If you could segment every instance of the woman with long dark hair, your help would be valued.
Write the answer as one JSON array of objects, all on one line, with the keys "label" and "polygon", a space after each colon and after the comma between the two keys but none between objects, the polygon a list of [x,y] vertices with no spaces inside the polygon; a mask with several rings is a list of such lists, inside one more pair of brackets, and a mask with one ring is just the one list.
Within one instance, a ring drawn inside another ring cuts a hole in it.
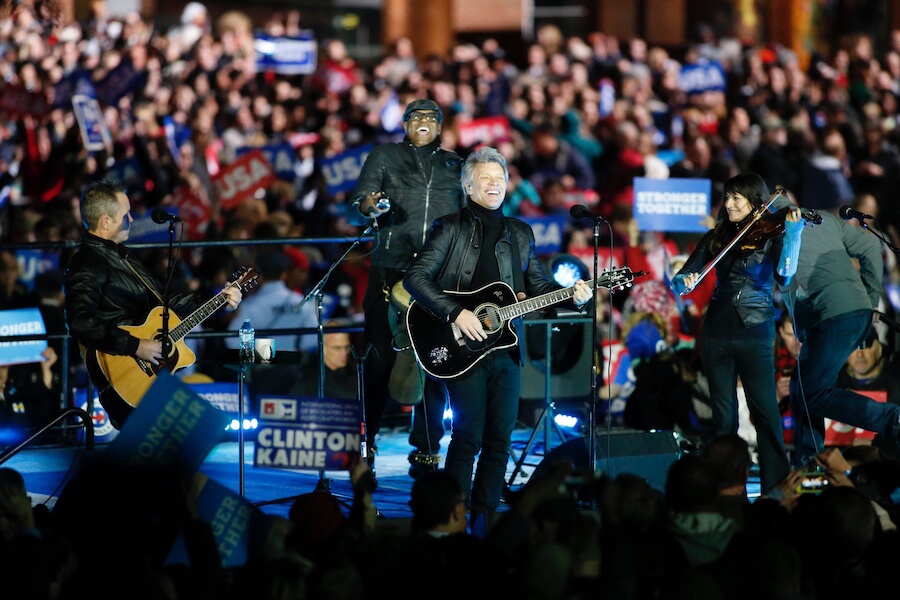
[{"label": "woman with long dark hair", "polygon": [[740,377],[757,435],[762,492],[766,492],[776,485],[790,470],[783,442],[781,419],[776,398],[773,351],[775,332],[774,283],[786,284],[796,270],[803,226],[800,210],[795,207],[789,209],[784,219],[784,232],[768,236],[752,235],[754,227],[729,249],[730,243],[754,218],[758,210],[769,200],[769,190],[761,176],[746,171],[725,182],[722,204],[715,227],[706,234],[673,280],[672,287],[678,293],[695,288],[705,266],[722,254],[715,265],[716,286],[706,314],[698,342],[702,364],[709,380],[715,435],[738,432],[738,381]]}]

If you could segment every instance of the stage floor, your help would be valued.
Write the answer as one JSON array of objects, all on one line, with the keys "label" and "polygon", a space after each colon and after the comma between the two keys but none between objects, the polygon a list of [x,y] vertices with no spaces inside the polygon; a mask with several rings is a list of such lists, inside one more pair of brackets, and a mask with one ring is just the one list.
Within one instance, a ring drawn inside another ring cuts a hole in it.
[{"label": "stage floor", "polygon": [[[235,441],[223,441],[216,445],[201,466],[201,472],[242,496],[267,514],[286,517],[294,497],[325,485],[339,499],[346,501],[347,508],[352,495],[347,472],[291,471],[253,467],[253,441],[244,441],[244,472],[239,469],[239,444]],[[58,495],[75,471],[79,460],[88,453],[81,445],[61,444],[26,448],[0,465],[18,470],[24,476],[27,491],[35,504],[44,503],[52,510]],[[412,449],[408,443],[408,428],[382,430],[377,439],[378,451],[376,466],[378,485],[373,498],[382,520],[408,519],[412,516],[408,504],[413,479],[408,475],[408,454]],[[565,432],[542,426],[537,429],[520,427],[513,434],[513,455],[509,460],[506,479],[509,488],[515,490],[526,482],[545,457],[544,448],[547,441],[554,460],[571,453],[565,451],[585,449],[585,440],[576,436],[563,438]],[[627,433],[624,435],[610,435],[610,455],[623,461],[616,466],[620,471],[633,469],[659,489],[669,465],[676,458],[677,446],[671,445],[672,451],[655,449],[644,437],[659,434]],[[747,489],[751,499],[759,494],[758,479],[753,479]],[[449,432],[441,441],[441,452],[444,457],[449,439]],[[637,451],[626,447],[626,439],[639,442]],[[606,438],[601,435],[597,443],[602,453]],[[531,437],[534,441],[523,459],[522,455]],[[98,444],[92,452],[102,452],[106,446]]]}]

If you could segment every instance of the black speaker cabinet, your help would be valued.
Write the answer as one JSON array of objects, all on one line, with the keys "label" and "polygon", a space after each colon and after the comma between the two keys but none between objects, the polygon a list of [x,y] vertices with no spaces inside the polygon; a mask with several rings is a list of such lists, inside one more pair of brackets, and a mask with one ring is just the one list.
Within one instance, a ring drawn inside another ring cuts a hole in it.
[{"label": "black speaker cabinet", "polygon": [[[594,468],[613,478],[626,472],[645,478],[650,486],[660,491],[664,490],[669,467],[679,456],[680,451],[674,433],[670,431],[645,432],[641,431],[617,431],[597,433],[595,440],[597,457]],[[532,476],[538,476],[557,461],[570,461],[577,469],[583,470],[588,468],[589,464],[588,460],[590,440],[586,437],[579,437],[568,441],[550,451],[536,468]]]}]

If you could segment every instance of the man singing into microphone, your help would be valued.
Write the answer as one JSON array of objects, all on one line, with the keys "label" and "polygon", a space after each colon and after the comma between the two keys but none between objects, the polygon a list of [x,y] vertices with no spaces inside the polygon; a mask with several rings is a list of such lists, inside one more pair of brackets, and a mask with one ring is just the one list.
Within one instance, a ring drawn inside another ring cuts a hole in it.
[{"label": "man singing into microphone", "polygon": [[[839,218],[832,211],[822,211],[822,223],[804,232],[797,270],[784,295],[785,306],[793,315],[797,339],[802,343],[798,360],[790,385],[790,396],[794,420],[794,451],[792,461],[796,467],[805,464],[824,449],[825,417],[874,432],[894,444],[900,428],[900,406],[888,403],[879,403],[854,392],[836,387],[838,376],[848,357],[866,338],[882,291],[883,261],[878,239]],[[839,212],[845,219],[868,217],[845,206]]]}]

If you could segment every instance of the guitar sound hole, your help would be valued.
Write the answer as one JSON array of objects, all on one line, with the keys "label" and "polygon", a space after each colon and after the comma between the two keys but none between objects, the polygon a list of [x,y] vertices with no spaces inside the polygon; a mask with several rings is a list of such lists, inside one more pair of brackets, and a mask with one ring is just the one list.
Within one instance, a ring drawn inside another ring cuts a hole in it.
[{"label": "guitar sound hole", "polygon": [[499,329],[502,325],[499,313],[498,308],[493,306],[484,307],[484,309],[480,316],[480,320],[485,331],[490,333]]}]

